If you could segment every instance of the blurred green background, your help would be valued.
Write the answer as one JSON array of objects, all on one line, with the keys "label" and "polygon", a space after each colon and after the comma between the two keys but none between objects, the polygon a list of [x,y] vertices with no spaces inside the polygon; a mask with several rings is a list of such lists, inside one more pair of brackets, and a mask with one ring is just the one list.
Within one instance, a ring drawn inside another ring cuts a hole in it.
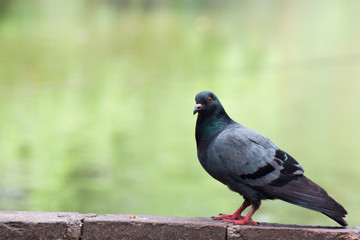
[{"label": "blurred green background", "polygon": [[[351,226],[360,226],[359,188],[360,152],[359,146],[360,98],[360,2],[356,1],[149,1],[22,0],[1,0],[0,5],[0,209],[5,210],[74,211],[85,213],[120,213],[212,217],[220,212],[233,213],[242,202],[242,198],[209,176],[198,163],[194,135],[196,118],[192,115],[195,94],[202,90],[212,90],[217,94],[228,113],[235,120],[264,134],[299,161],[305,169],[306,175],[323,187],[349,211],[347,220]],[[321,214],[279,201],[264,201],[254,220],[300,224],[338,225]]]}]

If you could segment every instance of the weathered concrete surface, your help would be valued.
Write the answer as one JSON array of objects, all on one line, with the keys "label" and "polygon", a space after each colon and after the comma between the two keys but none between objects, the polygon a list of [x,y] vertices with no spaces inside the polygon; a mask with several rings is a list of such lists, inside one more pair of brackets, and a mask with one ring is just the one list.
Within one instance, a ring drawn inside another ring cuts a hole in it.
[{"label": "weathered concrete surface", "polygon": [[227,240],[256,240],[260,239],[273,240],[339,240],[360,240],[360,228],[359,230],[351,228],[331,227],[309,226],[291,225],[287,225],[268,223],[262,223],[258,226],[253,226],[247,225],[243,226],[235,225],[229,225],[228,230]]},{"label": "weathered concrete surface", "polygon": [[210,218],[193,218],[173,217],[151,216],[112,215],[99,215],[94,217],[86,217],[83,224],[83,240],[106,239],[154,239],[158,240],[165,239],[180,239],[184,240],[189,239],[195,239],[199,240],[208,239],[226,239],[227,225],[220,221],[215,221]]},{"label": "weathered concrete surface", "polygon": [[21,240],[28,239],[37,239],[41,240],[56,239],[79,239],[83,240],[124,239],[180,239],[184,240],[189,239],[250,240],[256,239],[275,240],[291,240],[295,239],[318,240],[338,239],[343,240],[360,240],[360,228],[324,227],[289,225],[266,223],[262,223],[258,226],[236,226],[207,218],[186,218],[178,217],[118,215],[110,214],[106,215],[86,214],[59,212],[36,212],[14,211],[0,211],[0,240],[17,239]]},{"label": "weathered concrete surface", "polygon": [[83,217],[80,213],[41,212],[11,211],[0,211],[0,239],[14,239],[18,240],[33,239],[45,240],[52,239],[79,239],[80,237]]}]

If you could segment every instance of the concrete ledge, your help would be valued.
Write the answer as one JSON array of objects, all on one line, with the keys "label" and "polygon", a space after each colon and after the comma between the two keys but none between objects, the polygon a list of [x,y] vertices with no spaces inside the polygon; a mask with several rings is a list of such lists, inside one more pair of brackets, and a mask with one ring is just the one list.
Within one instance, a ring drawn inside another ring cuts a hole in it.
[{"label": "concrete ledge", "polygon": [[321,227],[262,223],[258,226],[236,226],[219,221],[215,221],[210,218],[193,218],[133,215],[110,214],[104,215],[55,212],[35,212],[13,211],[0,211],[0,240],[5,239],[79,239],[83,240],[96,239],[198,239],[222,239],[232,240],[239,239],[243,240],[262,239],[270,240],[275,239],[284,239],[288,240],[297,239],[317,240],[326,239],[333,239],[356,240],[360,239],[360,229],[354,228]]},{"label": "concrete ledge", "polygon": [[244,226],[235,226],[233,225],[228,227],[227,240],[244,239],[249,240],[261,239],[272,240],[277,240],[281,239],[288,240],[297,240],[301,239],[308,240],[334,240],[332,239],[341,240],[360,240],[360,229],[349,228],[335,227],[308,226],[292,225],[286,225],[271,223],[262,223],[258,226],[252,226],[248,225]]},{"label": "concrete ledge", "polygon": [[83,228],[83,240],[98,239],[156,239],[160,240],[164,239],[196,239],[200,240],[204,239],[226,239],[227,226],[226,223],[214,221],[210,218],[189,218],[173,217],[151,216],[112,215],[101,215],[91,218],[85,218]]},{"label": "concrete ledge", "polygon": [[78,213],[46,212],[36,212],[14,211],[0,211],[0,239],[20,239],[18,240],[28,239],[79,239],[81,232],[81,227],[84,216]]}]

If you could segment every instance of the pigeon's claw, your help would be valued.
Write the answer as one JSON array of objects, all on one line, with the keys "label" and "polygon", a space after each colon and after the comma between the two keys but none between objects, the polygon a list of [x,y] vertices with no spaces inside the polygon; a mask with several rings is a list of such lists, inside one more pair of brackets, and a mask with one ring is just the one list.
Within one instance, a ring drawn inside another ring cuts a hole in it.
[{"label": "pigeon's claw", "polygon": [[219,214],[219,216],[215,217],[211,217],[215,220],[234,220],[243,219],[244,217],[240,215],[230,214]]},{"label": "pigeon's claw", "polygon": [[[244,218],[238,220],[226,219],[222,220],[225,222],[234,223],[234,225],[245,225],[249,224],[256,225],[260,224],[256,222],[251,220],[251,219],[253,215],[260,206],[261,202],[257,202],[252,204],[252,208],[251,209],[248,213]],[[247,205],[247,200],[244,201],[245,205]],[[239,209],[236,213],[241,211],[239,211]],[[240,207],[240,210],[241,210],[242,207]]]}]

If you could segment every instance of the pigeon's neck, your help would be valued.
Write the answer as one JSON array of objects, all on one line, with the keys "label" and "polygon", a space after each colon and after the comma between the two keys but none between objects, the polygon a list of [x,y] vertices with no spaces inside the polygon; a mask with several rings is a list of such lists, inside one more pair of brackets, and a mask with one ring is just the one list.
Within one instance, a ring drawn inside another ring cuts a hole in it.
[{"label": "pigeon's neck", "polygon": [[203,144],[211,140],[215,136],[219,133],[228,125],[233,122],[231,118],[227,115],[224,109],[218,113],[219,114],[209,116],[205,116],[199,115],[197,120],[196,129],[196,139],[198,147]]}]

